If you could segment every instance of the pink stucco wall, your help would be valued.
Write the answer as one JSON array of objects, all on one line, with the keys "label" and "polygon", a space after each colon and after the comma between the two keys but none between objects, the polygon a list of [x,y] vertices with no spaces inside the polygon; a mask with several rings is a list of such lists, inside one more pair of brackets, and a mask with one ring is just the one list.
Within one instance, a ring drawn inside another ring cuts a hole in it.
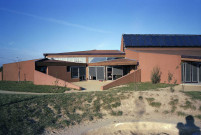
[{"label": "pink stucco wall", "polygon": [[104,90],[117,86],[130,83],[133,82],[141,82],[141,71],[139,68],[138,70],[132,71],[130,71],[132,72],[112,82],[101,87],[101,90]]},{"label": "pink stucco wall", "polygon": [[144,53],[140,52],[139,55],[139,67],[141,70],[141,81],[144,82],[151,81],[151,73],[154,67],[159,67],[161,72],[161,83],[168,83],[168,74],[169,72],[173,74],[173,79],[171,83],[173,83],[176,81],[177,84],[180,84],[181,82],[181,56],[177,55],[160,54],[152,53]]},{"label": "pink stucco wall", "polygon": [[30,60],[28,61],[24,61],[12,63],[6,64],[3,65],[3,80],[8,81],[18,81],[18,77],[19,71],[20,73],[20,79],[19,81],[33,81],[34,79],[35,62],[35,60]]},{"label": "pink stucco wall", "polygon": [[68,87],[69,88],[81,90],[81,87],[77,86],[73,84],[60,79],[54,77],[40,72],[35,70],[34,73],[34,84],[37,85],[55,85],[64,87]]}]

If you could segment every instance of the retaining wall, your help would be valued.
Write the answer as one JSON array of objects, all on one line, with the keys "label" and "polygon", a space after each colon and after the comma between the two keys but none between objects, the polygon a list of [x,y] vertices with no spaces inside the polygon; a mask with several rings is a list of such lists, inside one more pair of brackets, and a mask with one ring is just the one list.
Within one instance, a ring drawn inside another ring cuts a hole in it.
[{"label": "retaining wall", "polygon": [[101,87],[101,90],[105,90],[116,86],[127,84],[133,82],[141,82],[141,69],[137,69],[139,70],[131,71],[132,72],[112,82]]},{"label": "retaining wall", "polygon": [[53,86],[55,85],[65,87],[74,89],[81,90],[81,87],[77,86],[73,84],[60,79],[54,77],[40,72],[35,70],[34,73],[34,84],[37,85],[53,85]]}]

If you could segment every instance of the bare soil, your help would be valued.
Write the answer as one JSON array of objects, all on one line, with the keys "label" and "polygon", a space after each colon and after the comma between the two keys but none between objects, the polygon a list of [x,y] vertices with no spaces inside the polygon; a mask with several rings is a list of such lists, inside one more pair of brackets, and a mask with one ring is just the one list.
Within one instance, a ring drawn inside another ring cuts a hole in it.
[{"label": "bare soil", "polygon": [[[79,135],[90,134],[89,131],[94,131],[96,130],[95,134],[103,135],[104,134],[126,134],[131,133],[136,134],[140,134],[142,133],[137,133],[131,129],[125,126],[118,131],[116,128],[111,128],[116,124],[130,122],[145,122],[160,123],[168,125],[168,124],[172,126],[171,130],[175,129],[178,135],[178,131],[176,127],[179,122],[185,124],[186,124],[185,116],[190,115],[194,116],[201,115],[201,110],[199,110],[201,105],[201,101],[197,100],[193,100],[180,91],[182,86],[177,86],[173,89],[176,91],[172,92],[171,93],[170,88],[165,88],[159,89],[152,91],[134,92],[130,92],[127,99],[122,100],[121,105],[113,110],[115,111],[123,111],[123,116],[112,116],[105,110],[101,109],[101,111],[105,116],[101,119],[96,119],[92,121],[85,121],[79,124],[80,125],[75,125],[61,129],[55,130],[57,129],[46,129],[45,134],[55,135],[58,134],[62,135],[66,134],[71,135]],[[195,121],[194,124],[201,128],[201,119],[194,117]],[[195,86],[188,86],[188,90],[193,90]],[[105,127],[111,127],[107,133]],[[186,106],[187,101],[191,103],[190,106]],[[160,132],[155,133],[158,134],[162,134],[167,132]],[[198,86],[196,90],[201,90]],[[148,100],[152,98],[151,102]]]}]

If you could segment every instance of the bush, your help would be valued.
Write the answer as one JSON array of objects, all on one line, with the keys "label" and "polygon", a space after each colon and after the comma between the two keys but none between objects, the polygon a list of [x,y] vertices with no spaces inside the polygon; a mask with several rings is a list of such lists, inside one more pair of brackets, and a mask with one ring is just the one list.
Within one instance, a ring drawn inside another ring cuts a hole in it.
[{"label": "bush", "polygon": [[160,82],[161,78],[161,74],[160,69],[159,67],[154,67],[151,73],[151,80],[153,84],[161,83]]}]

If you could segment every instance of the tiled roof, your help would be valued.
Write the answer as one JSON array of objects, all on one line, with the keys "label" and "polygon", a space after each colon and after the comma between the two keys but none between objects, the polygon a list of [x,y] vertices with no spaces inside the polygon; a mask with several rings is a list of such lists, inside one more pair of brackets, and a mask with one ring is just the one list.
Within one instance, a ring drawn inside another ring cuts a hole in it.
[{"label": "tiled roof", "polygon": [[194,35],[176,34],[123,34],[123,39],[124,47],[201,47],[201,35]]},{"label": "tiled roof", "polygon": [[72,52],[56,53],[44,53],[44,56],[51,55],[124,55],[125,53],[118,50],[90,50],[86,51],[82,51]]}]

